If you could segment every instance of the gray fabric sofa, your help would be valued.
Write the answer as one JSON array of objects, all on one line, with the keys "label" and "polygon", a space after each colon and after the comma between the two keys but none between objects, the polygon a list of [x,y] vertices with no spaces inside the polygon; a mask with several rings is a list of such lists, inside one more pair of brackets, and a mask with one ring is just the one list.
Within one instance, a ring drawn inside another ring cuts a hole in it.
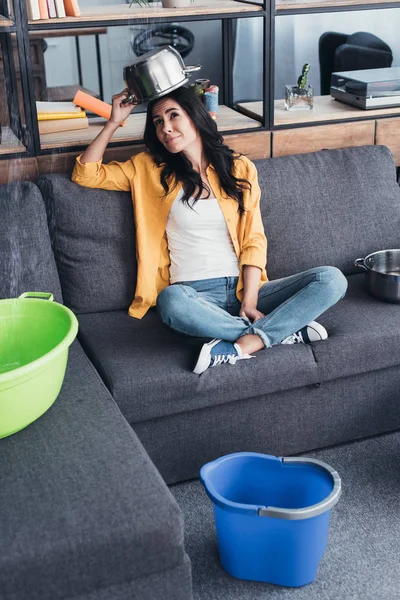
[{"label": "gray fabric sofa", "polygon": [[354,259],[380,249],[400,247],[400,191],[391,154],[386,147],[368,146],[256,161],[262,193],[262,214],[269,245],[267,272],[272,279],[326,263],[341,268],[350,282],[346,297],[319,318],[330,334],[328,340],[311,345],[279,346],[257,353],[257,359],[211,369],[199,377],[190,372],[203,340],[180,337],[162,324],[153,308],[142,320],[131,319],[126,312],[135,290],[135,237],[130,194],[80,188],[64,175],[42,176],[36,184],[24,184],[1,190],[0,248],[5,250],[5,260],[0,265],[0,297],[14,296],[28,290],[51,291],[77,314],[80,328],[61,395],[48,413],[21,433],[0,441],[0,472],[5,474],[0,493],[0,511],[3,516],[0,539],[0,584],[6,600],[39,599],[120,600],[127,598],[190,598],[190,564],[183,548],[181,515],[166,485],[198,476],[200,465],[223,454],[244,450],[288,455],[400,428],[400,319],[400,306],[376,301],[363,290],[364,275],[354,267]]},{"label": "gray fabric sofa", "polygon": [[400,427],[397,390],[400,382],[397,319],[399,307],[374,300],[363,291],[364,274],[354,267],[354,260],[375,250],[400,246],[400,191],[391,154],[386,147],[368,146],[256,161],[262,193],[262,214],[268,241],[268,274],[273,279],[317,265],[328,264],[340,267],[350,280],[347,296],[320,319],[331,335],[326,342],[309,346],[283,346],[260,352],[255,360],[215,368],[196,378],[191,370],[203,340],[179,336],[160,323],[154,308],[140,321],[126,315],[135,287],[135,245],[132,206],[129,193],[92,190],[74,185],[67,176],[43,176],[38,183],[46,203],[54,249],[65,302],[78,314],[80,328],[79,339],[125,417],[132,426],[167,484],[198,476],[200,465],[222,454],[248,449],[285,455],[345,441]]}]

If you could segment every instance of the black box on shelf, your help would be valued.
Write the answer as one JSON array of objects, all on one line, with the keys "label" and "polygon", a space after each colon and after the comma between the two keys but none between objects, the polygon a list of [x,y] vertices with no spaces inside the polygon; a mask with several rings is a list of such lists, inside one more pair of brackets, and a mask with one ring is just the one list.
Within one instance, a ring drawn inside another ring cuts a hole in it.
[{"label": "black box on shelf", "polygon": [[400,67],[394,67],[390,68],[385,68],[350,71],[332,73],[330,91],[332,97],[345,103],[353,105],[366,110],[370,109],[400,106]]}]

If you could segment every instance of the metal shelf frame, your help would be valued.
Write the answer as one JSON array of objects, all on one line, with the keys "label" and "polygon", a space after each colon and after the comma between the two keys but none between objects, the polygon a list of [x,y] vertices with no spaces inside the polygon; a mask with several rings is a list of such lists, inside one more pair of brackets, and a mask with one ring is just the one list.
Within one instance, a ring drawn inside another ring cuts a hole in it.
[{"label": "metal shelf frame", "polygon": [[[31,23],[27,26],[29,31],[42,30],[40,31],[51,30],[62,30],[78,28],[110,27],[119,26],[127,26],[144,23],[149,24],[149,18],[141,19],[137,18],[127,19],[104,20],[82,21],[81,22],[77,16],[77,20],[72,23],[70,22],[64,24],[60,22],[40,25]],[[159,17],[153,21],[159,24],[173,22],[185,22],[206,21],[205,16],[201,15],[184,15],[172,17]],[[212,14],[206,15],[207,20],[227,20],[241,18],[250,18],[263,15],[260,11],[252,13],[216,14]]]},{"label": "metal shelf frame", "polygon": [[[271,60],[269,56],[271,47],[270,38],[271,23],[270,14],[270,0],[265,0],[261,2],[246,0],[235,0],[248,5],[253,5],[257,7],[257,11],[243,12],[223,13],[171,16],[163,18],[158,17],[153,20],[157,23],[180,22],[195,22],[213,20],[220,20],[222,29],[222,45],[221,52],[223,68],[223,83],[221,91],[221,102],[233,109],[233,60],[234,38],[233,30],[235,21],[239,18],[251,18],[256,16],[264,18],[264,46],[269,49],[265,59],[265,71],[269,72]],[[72,22],[63,23],[58,20],[53,23],[34,23],[25,21],[21,35],[25,42],[25,47],[29,47],[29,32],[37,30],[64,30],[78,28],[93,28],[103,26],[125,26],[149,21],[148,16],[140,19],[136,16],[131,19],[105,19],[88,21],[77,18]],[[31,127],[30,147],[33,154],[40,155],[68,152],[82,149],[82,146],[69,146],[57,148],[41,148],[37,124],[36,104],[34,99],[31,95],[33,84],[27,88],[26,97],[23,101],[31,106],[31,120],[35,125]],[[268,131],[270,127],[269,114],[269,87],[266,82],[264,98],[265,109],[264,113],[265,117],[261,119],[261,127],[256,131]],[[123,141],[110,142],[109,147],[116,147],[143,144],[143,140],[133,140],[121,142]],[[245,133],[250,130],[242,130],[222,131],[224,135]],[[26,0],[16,0],[16,2],[22,3]],[[24,12],[22,8],[21,13],[23,18]],[[268,82],[269,76],[264,79]]]},{"label": "metal shelf frame", "polygon": [[[83,149],[80,145],[45,149],[41,148],[38,127],[32,65],[29,42],[29,33],[38,30],[44,31],[65,30],[77,28],[116,27],[150,22],[148,16],[141,18],[137,16],[123,19],[101,19],[90,21],[77,18],[72,21],[64,22],[56,18],[53,22],[28,22],[26,6],[26,0],[14,0],[14,23],[8,27],[0,26],[0,41],[4,58],[7,98],[11,120],[10,124],[14,133],[23,143],[27,150],[24,156],[33,156],[64,153]],[[223,83],[221,91],[221,102],[231,108],[235,108],[233,104],[233,62],[236,20],[258,17],[263,19],[263,37],[262,41],[264,50],[263,67],[264,78],[263,95],[263,114],[260,118],[261,127],[256,131],[270,131],[311,126],[310,123],[274,126],[275,33],[275,18],[288,15],[337,12],[346,12],[356,10],[370,10],[392,8],[400,8],[400,2],[350,5],[344,6],[333,5],[329,6],[323,5],[312,8],[299,6],[282,10],[276,7],[275,0],[235,0],[236,2],[256,6],[257,10],[244,12],[186,15],[162,17],[154,17],[154,23],[187,22],[221,20],[222,42],[221,54],[223,69]],[[18,106],[18,92],[16,82],[16,73],[11,44],[11,32],[16,34],[26,124],[22,126]],[[143,140],[110,142],[110,147],[143,145]],[[7,0],[0,0],[0,13],[11,19],[8,13]],[[247,133],[252,129],[223,131],[223,135]],[[0,156],[0,160],[15,156],[9,154]],[[313,125],[325,125],[326,121],[317,121]],[[336,123],[344,122],[344,119],[337,119]],[[21,152],[14,155],[21,156]]]}]

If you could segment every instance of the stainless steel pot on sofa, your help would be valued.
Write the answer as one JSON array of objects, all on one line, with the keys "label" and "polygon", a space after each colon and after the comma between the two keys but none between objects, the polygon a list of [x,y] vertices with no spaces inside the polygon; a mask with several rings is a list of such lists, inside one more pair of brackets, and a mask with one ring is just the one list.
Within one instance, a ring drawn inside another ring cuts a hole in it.
[{"label": "stainless steel pot on sofa", "polygon": [[160,97],[181,86],[189,81],[188,73],[202,69],[201,65],[191,66],[185,66],[182,58],[179,53],[172,46],[167,45],[159,49],[153,50],[143,55],[136,61],[124,67],[123,76],[127,87],[131,95],[127,98],[125,102],[131,102],[137,104]]},{"label": "stainless steel pot on sofa", "polygon": [[370,253],[367,257],[356,259],[355,266],[365,269],[365,283],[367,291],[372,295],[381,300],[396,303],[400,303],[400,249],[389,249]]}]

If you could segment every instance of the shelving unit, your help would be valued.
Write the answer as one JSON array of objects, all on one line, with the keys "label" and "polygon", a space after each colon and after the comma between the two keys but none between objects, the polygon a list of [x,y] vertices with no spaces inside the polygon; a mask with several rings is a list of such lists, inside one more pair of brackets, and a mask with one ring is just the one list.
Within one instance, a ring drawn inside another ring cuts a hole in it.
[{"label": "shelving unit", "polygon": [[[222,21],[222,49],[224,79],[220,95],[221,103],[218,118],[218,128],[225,134],[250,131],[255,129],[266,131],[266,125],[263,119],[253,119],[233,109],[232,97],[232,79],[233,45],[232,24],[234,19],[261,15],[264,19],[266,29],[269,16],[266,1],[260,2],[256,0],[199,0],[194,4],[183,9],[163,9],[160,2],[148,8],[123,4],[118,5],[81,8],[81,16],[76,18],[70,17],[31,21],[27,20],[25,0],[14,0],[17,4],[16,17],[17,27],[24,50],[23,63],[27,78],[27,85],[23,86],[24,96],[24,105],[27,109],[27,143],[29,155],[36,155],[67,151],[87,145],[99,132],[102,121],[95,118],[89,118],[90,125],[88,129],[40,136],[38,132],[36,106],[31,75],[31,63],[29,53],[29,37],[40,31],[41,35],[58,33],[64,35],[69,31],[87,29],[91,31],[100,27],[130,25],[153,22],[157,23],[217,20]],[[114,136],[110,143],[111,147],[142,143],[144,116],[132,114],[129,120],[129,127],[121,128]]]},{"label": "shelving unit", "polygon": [[13,27],[13,23],[12,20],[0,14],[0,30],[8,30]]},{"label": "shelving unit", "polygon": [[[364,144],[387,143],[395,156],[396,164],[400,165],[400,144],[393,132],[393,128],[400,134],[400,107],[394,107],[370,110],[364,110],[339,102],[329,96],[315,96],[313,110],[285,111],[283,99],[274,100],[274,60],[272,56],[269,97],[270,125],[272,134],[271,155],[278,156],[303,152],[310,152],[326,148],[342,147]],[[272,24],[278,16],[281,20],[287,16],[312,14],[400,8],[400,0],[275,0],[275,5],[271,6]],[[253,118],[259,118],[263,111],[262,102],[238,104],[237,109]],[[272,27],[272,39],[275,31]]]},{"label": "shelving unit", "polygon": [[17,82],[12,38],[16,36],[17,27],[8,11],[7,0],[0,0],[0,54],[4,79],[2,83],[5,87],[8,109],[10,116],[10,126],[5,126],[4,122],[0,123],[1,130],[0,159],[19,157],[26,154],[26,146],[21,142],[22,134],[22,129],[21,120],[19,114]]},{"label": "shelving unit", "polygon": [[[61,145],[69,149],[78,145],[88,145],[100,132],[106,121],[101,118],[92,118],[88,129],[82,129],[74,131],[44,134],[40,136],[41,144],[42,149],[48,149],[59,148]],[[222,131],[236,131],[262,128],[260,123],[223,105],[220,104],[217,122],[218,129]],[[112,139],[113,142],[124,142],[129,143],[142,142],[146,116],[143,112],[129,116],[124,126],[119,128],[115,133]]]},{"label": "shelving unit", "polygon": [[247,4],[233,0],[201,0],[201,4],[183,8],[167,9],[157,5],[149,8],[125,4],[105,6],[81,7],[81,17],[68,17],[61,19],[51,19],[35,21],[28,21],[28,30],[65,28],[71,24],[75,27],[92,26],[96,23],[113,25],[154,20],[161,22],[171,20],[181,20],[192,21],[211,17],[215,18],[240,17],[258,14],[263,10],[262,5]]},{"label": "shelving unit", "polygon": [[1,130],[2,134],[0,148],[0,155],[10,159],[10,154],[18,154],[25,153],[26,149],[25,147],[10,128],[11,127],[2,127]]},{"label": "shelving unit", "polygon": [[[9,136],[11,145],[0,146],[0,159],[11,152],[20,153],[26,151],[27,156],[70,153],[87,145],[98,134],[104,120],[91,117],[89,129],[39,136],[29,43],[30,35],[73,35],[73,31],[84,30],[92,32],[112,26],[125,26],[152,22],[157,23],[221,20],[222,38],[223,85],[220,91],[220,110],[217,123],[222,134],[236,144],[242,138],[244,147],[251,149],[251,136],[255,138],[258,154],[267,156],[287,152],[290,145],[296,151],[304,146],[304,140],[310,139],[309,148],[328,147],[323,136],[329,136],[329,143],[356,145],[360,140],[364,143],[374,143],[379,122],[380,141],[388,134],[388,126],[383,125],[385,119],[400,131],[400,107],[365,111],[338,102],[327,96],[315,97],[313,111],[284,111],[284,100],[274,100],[275,19],[287,15],[339,12],[388,8],[400,8],[400,0],[198,0],[191,6],[180,9],[163,9],[160,2],[149,7],[131,6],[127,4],[83,8],[81,17],[32,21],[27,20],[26,0],[14,0],[14,20],[7,12],[7,0],[0,0],[0,34],[3,40],[1,49],[10,51],[10,34],[14,32],[17,39],[26,122],[24,128],[15,117],[10,129],[2,135]],[[263,101],[233,104],[233,51],[235,19],[250,18],[263,18],[264,78]],[[130,116],[125,127],[116,132],[110,144],[111,149],[126,146],[141,146],[144,126],[145,114],[138,113]],[[9,103],[17,107],[15,80],[11,64],[8,76]],[[395,137],[390,135],[391,143],[395,144]],[[265,153],[261,146],[262,142],[266,144]]]}]

